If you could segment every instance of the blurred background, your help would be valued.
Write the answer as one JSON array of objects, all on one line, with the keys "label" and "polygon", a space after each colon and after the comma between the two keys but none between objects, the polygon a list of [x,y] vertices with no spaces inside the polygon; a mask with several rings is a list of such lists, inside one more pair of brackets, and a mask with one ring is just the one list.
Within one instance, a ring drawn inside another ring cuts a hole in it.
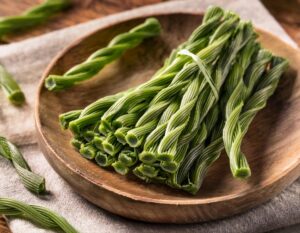
[{"label": "blurred background", "polygon": [[[73,0],[74,6],[65,12],[63,14],[63,18],[59,13],[57,15],[45,24],[33,28],[28,31],[14,34],[13,36],[9,36],[5,39],[8,43],[21,40],[46,33],[55,30],[84,22],[111,14],[146,5],[169,1],[167,0]],[[261,1],[270,12],[296,42],[300,46],[300,0],[263,0]],[[20,13],[32,6],[42,2],[42,0],[0,0],[0,17],[19,14]],[[248,2],[245,0],[245,5]]]}]

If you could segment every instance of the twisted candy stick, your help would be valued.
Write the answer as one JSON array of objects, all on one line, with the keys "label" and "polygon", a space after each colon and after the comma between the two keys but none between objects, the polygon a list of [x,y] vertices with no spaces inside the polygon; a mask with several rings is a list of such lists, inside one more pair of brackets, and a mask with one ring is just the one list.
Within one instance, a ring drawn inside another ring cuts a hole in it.
[{"label": "twisted candy stick", "polygon": [[80,82],[91,78],[95,75],[107,64],[115,60],[121,56],[126,50],[133,48],[140,44],[144,39],[158,35],[160,33],[161,29],[160,25],[157,19],[153,18],[148,18],[143,24],[139,25],[132,29],[128,32],[123,33],[117,36],[111,40],[107,47],[100,49],[92,54],[86,61],[82,63],[77,65],[62,75],[49,75],[45,82],[45,86],[50,90],[61,90],[74,85]]},{"label": "twisted candy stick", "polygon": [[35,193],[39,194],[45,191],[45,179],[42,177],[32,172],[29,166],[22,156],[17,147],[6,139],[4,137],[0,136],[0,155],[11,161],[21,179],[22,182],[27,189]]},{"label": "twisted candy stick", "polygon": [[[235,142],[239,142],[233,145],[232,153],[236,153],[238,154],[233,154],[230,156],[237,156],[241,157],[240,144],[244,135],[247,131],[250,124],[253,119],[258,111],[265,107],[267,99],[273,94],[277,86],[279,80],[283,72],[284,72],[288,65],[287,61],[281,58],[277,57],[273,57],[272,62],[272,68],[261,78],[253,95],[249,99],[246,103],[242,112],[238,118],[239,129],[236,139],[235,137]],[[220,127],[216,127],[213,134],[209,144],[203,151],[198,158],[195,165],[196,169],[190,175],[188,184],[182,186],[183,189],[191,193],[195,194],[199,189],[202,183],[206,173],[208,169],[219,157],[221,152],[224,148],[224,142],[223,144],[224,134],[224,123],[229,124],[230,122],[222,120],[222,123],[219,123]],[[235,112],[240,112],[243,105],[241,103],[235,108]],[[234,116],[234,112],[230,115]],[[242,173],[244,178],[245,173]],[[249,174],[247,169],[247,175]]]},{"label": "twisted candy stick", "polygon": [[[281,76],[288,66],[288,62],[282,58],[276,57],[272,57],[271,68],[259,81],[256,88],[253,89],[253,93],[246,102],[240,101],[238,102],[237,92],[241,92],[235,90],[229,100],[228,105],[234,102],[239,104],[234,107],[230,106],[226,108],[227,119],[223,131],[223,138],[226,151],[229,157],[231,171],[235,177],[246,178],[251,175],[250,169],[245,156],[240,149],[242,140],[246,133],[250,124],[259,110],[265,107],[267,100],[274,92]],[[249,88],[245,90],[249,92]],[[236,89],[240,88],[239,85]]]},{"label": "twisted candy stick", "polygon": [[[208,62],[215,59],[217,55],[216,50],[219,51],[224,45],[232,34],[232,31],[228,30],[235,25],[239,18],[231,15],[231,18],[219,27],[222,28],[226,28],[228,32],[222,35],[218,32],[223,31],[218,28],[215,34],[216,41],[212,41],[212,45],[200,51],[198,55],[206,61]],[[124,105],[128,104],[133,101],[141,101],[141,97],[139,100],[133,91],[129,96],[125,96],[115,103],[103,116],[101,122],[104,122],[108,119],[114,116],[120,109],[124,108]],[[185,81],[188,77],[197,71],[196,65],[192,64],[187,64],[183,70],[179,72],[171,82],[170,88],[171,87]],[[155,128],[156,122],[149,122],[149,126],[147,123],[144,127],[147,127],[147,130],[142,129],[138,129],[139,133],[149,132]],[[192,86],[190,92],[186,95],[186,103],[191,98],[190,93],[194,93],[192,99],[197,98],[198,88]],[[135,145],[137,137],[133,132],[136,129],[134,129],[128,132],[127,142],[131,143],[131,138]],[[146,83],[145,88],[138,88],[138,91],[147,90],[147,86],[151,86],[152,83],[157,83],[158,77],[151,82]],[[196,101],[194,99],[189,106],[182,108],[182,112],[186,110],[192,111],[191,110]],[[200,89],[200,80],[198,80],[199,87]],[[174,119],[174,122],[181,119],[177,118],[179,119]],[[165,143],[168,147],[169,147],[169,143]],[[175,143],[172,147],[175,148]],[[182,130],[184,127],[179,128]],[[192,90],[196,88],[196,91]],[[160,88],[163,89],[163,86]],[[167,148],[168,150],[171,148]],[[185,101],[182,105],[183,106]]]},{"label": "twisted candy stick", "polygon": [[[126,109],[130,103],[134,102],[136,103],[145,99],[143,93],[149,89],[155,87],[159,87],[156,93],[152,92],[153,96],[161,90],[169,85],[173,80],[173,84],[174,83],[182,81],[197,69],[197,67],[186,67],[181,74],[179,79],[174,80],[174,78],[180,70],[181,70],[185,63],[191,59],[184,57],[180,56],[175,58],[173,62],[167,67],[156,75],[150,80],[144,84],[140,86],[133,91],[119,99],[115,104],[111,106],[106,113],[102,116],[101,122],[104,126],[102,127],[110,129],[111,120],[122,110]],[[222,35],[215,36],[215,40],[211,41],[211,44],[204,49],[207,43],[206,35],[214,28],[210,28],[210,30],[203,30],[198,36],[204,39],[199,39],[198,44],[200,41],[201,48],[198,56],[202,59],[209,63],[217,56],[219,52],[227,41],[231,33],[230,31]],[[229,19],[222,24],[222,28],[225,28],[225,24],[228,31],[237,21],[237,17],[233,20],[228,16]],[[207,26],[205,22],[199,27],[203,28]]]},{"label": "twisted candy stick", "polygon": [[[181,45],[176,49],[172,53],[166,61],[164,65],[153,77],[158,77],[160,73],[162,73],[176,58],[177,52],[182,48],[186,48],[193,52],[199,51],[203,47],[206,45],[206,41],[205,37],[216,27],[221,23],[221,19],[223,15],[223,11],[221,8],[212,6],[208,9],[205,15],[203,20],[203,24],[201,25],[193,32],[188,41]],[[81,113],[80,117],[90,114],[96,111],[100,111],[105,110],[105,111],[111,106],[107,106],[107,102],[111,100],[111,105],[117,100],[121,98],[125,93],[128,93],[133,90],[128,90],[128,91],[120,93],[110,96],[102,98],[86,107]],[[68,119],[69,113],[61,114],[61,123],[67,126],[69,122]],[[179,66],[178,61],[174,63]],[[169,77],[167,74],[167,78]]]},{"label": "twisted candy stick", "polygon": [[156,160],[156,156],[157,150],[159,143],[160,140],[163,136],[168,123],[168,121],[171,117],[178,110],[180,103],[180,102],[177,97],[177,99],[173,101],[172,102],[166,109],[161,116],[156,128],[148,135],[145,141],[143,150],[139,155],[139,159],[144,163],[153,164]]},{"label": "twisted candy stick", "polygon": [[[217,43],[218,46],[212,46],[206,50],[200,51],[200,56],[202,51],[202,56],[208,60],[214,60],[217,53],[214,53],[214,51],[220,49],[219,46],[222,47],[228,39],[233,31],[227,31],[238,21],[238,17],[230,14],[229,20],[222,24],[216,31],[213,35],[218,35],[214,37],[218,42],[218,36],[222,39]],[[156,152],[157,154],[159,144],[157,142],[164,134],[166,130],[168,123],[164,123],[155,129],[149,136],[146,141],[145,145],[144,150],[139,156],[141,160],[147,163],[153,163],[156,158]],[[182,113],[184,112],[185,114],[180,114],[186,116],[186,111],[187,110],[191,110],[197,99],[197,95],[198,91],[196,89],[200,88],[200,79],[196,79],[190,89],[187,93],[182,104]],[[177,74],[172,82],[170,86],[174,85],[183,81],[188,77],[197,71],[197,65],[192,64],[187,66],[191,69],[184,69]],[[157,169],[149,166],[142,165],[134,170],[138,172],[138,176],[147,175],[146,173],[152,177],[157,173]],[[185,127],[179,127],[178,129],[174,129],[175,134],[179,130],[181,130]],[[219,33],[226,29],[227,34],[223,35]],[[169,171],[170,164],[166,164],[165,169]],[[190,99],[190,106],[185,107],[185,102],[189,102]],[[170,140],[174,140],[173,133],[169,138]],[[176,142],[172,142],[173,146],[171,147],[176,148]],[[159,158],[165,160],[168,159],[168,155],[165,159],[161,157]],[[210,80],[210,77],[206,78]],[[180,133],[176,134],[180,136]],[[188,107],[189,109],[184,109]]]},{"label": "twisted candy stick", "polygon": [[[196,62],[199,67],[206,78],[205,80],[209,85],[203,87],[203,91],[200,95],[202,98],[204,95],[204,99],[200,98],[202,102],[202,105],[200,105],[199,112],[201,112],[201,117],[199,120],[199,125],[202,120],[210,109],[214,102],[218,100],[218,94],[219,90],[227,75],[230,66],[232,61],[235,57],[240,48],[244,45],[243,39],[247,40],[249,36],[247,32],[247,38],[244,34],[244,30],[243,23],[238,26],[237,35],[231,43],[229,48],[229,52],[230,56],[222,56],[218,66],[216,74],[213,81],[210,76],[209,72],[206,72],[206,68],[202,66],[201,61],[198,61],[198,57],[193,58]],[[177,132],[177,128],[181,127],[185,127],[188,121],[189,111],[186,115],[186,111],[183,107],[183,112],[178,111],[178,117],[181,115],[186,120],[181,122],[179,121],[171,127],[172,123],[171,122],[173,119],[170,120],[168,127],[173,128],[176,135],[174,135],[166,130],[165,136],[162,140],[160,145],[158,149],[158,153],[162,155],[167,154],[169,158],[175,157],[177,149],[175,149],[175,143],[173,143],[174,148],[172,153],[168,151],[171,147],[169,141],[178,139],[181,133],[184,128],[183,128]],[[185,145],[180,151],[180,154],[183,155],[186,150],[189,145]],[[198,100],[198,95],[194,95],[194,101]],[[178,163],[180,161],[182,156],[177,156]],[[188,135],[188,132],[185,140],[193,137]],[[184,54],[191,56],[196,56],[192,54],[186,53]],[[172,165],[168,162],[165,162],[164,165]],[[178,166],[172,162],[174,168]],[[185,102],[183,106],[187,107],[188,106]],[[218,32],[222,31],[220,27]],[[173,118],[175,119],[176,112]],[[185,143],[188,144],[188,141]]]},{"label": "twisted candy stick", "polygon": [[17,16],[5,17],[7,18],[0,19],[0,38],[5,35],[12,32],[29,27],[31,27],[39,24],[42,23],[54,14],[65,9],[65,8],[69,7],[71,2],[68,0],[46,0],[45,2],[37,6],[32,8],[25,12],[21,15]]},{"label": "twisted candy stick", "polygon": [[183,82],[175,85],[172,85],[161,90],[154,98],[150,103],[146,111],[138,120],[135,125],[135,127],[127,132],[126,139],[127,143],[132,147],[136,147],[140,145],[142,141],[147,135],[149,133],[154,130],[157,125],[159,117],[161,116],[164,111],[170,104],[173,100],[173,97],[184,88],[187,82]]},{"label": "twisted candy stick", "polygon": [[5,69],[1,64],[0,67],[0,86],[1,86],[4,93],[10,102],[16,105],[20,105],[24,103],[25,99],[24,93],[22,91],[17,83],[13,78]]},{"label": "twisted candy stick", "polygon": [[[188,155],[185,158],[178,171],[173,178],[172,185],[176,184],[179,188],[183,188],[187,191],[194,193],[198,191],[201,185],[208,168],[219,156],[222,149],[223,149],[222,132],[219,128],[212,133],[211,133],[216,124],[218,124],[218,119],[221,118],[221,113],[219,110],[220,107],[218,103],[213,109],[207,117],[203,125],[205,127],[206,131],[202,138],[199,136],[194,139],[190,146]],[[221,110],[224,109],[230,96],[237,85],[244,75],[250,63],[252,57],[259,49],[254,39],[250,37],[249,41],[237,56],[237,60],[230,71],[229,75],[225,82],[223,97],[221,100]],[[185,186],[181,183],[188,178],[187,176],[195,160],[196,171],[188,175],[190,180]],[[210,134],[214,135],[210,141],[208,146],[205,148],[205,140]]]},{"label": "twisted candy stick", "polygon": [[[233,59],[236,59],[236,57],[243,57],[248,63],[249,57],[244,55],[249,53],[249,49],[255,48],[252,42],[254,41],[255,35],[252,30],[252,24],[245,22],[241,22],[237,30],[235,38],[227,49],[231,52],[224,54],[231,54],[231,56],[223,56],[219,62],[216,73],[216,78],[219,89],[225,79],[226,79],[226,83],[224,89],[226,90],[228,84],[231,85],[233,81],[227,81],[231,79],[231,75],[227,78],[226,78],[230,67]],[[191,167],[198,155],[204,147],[204,143],[208,133],[210,132],[218,117],[218,106],[215,106],[209,115],[207,120],[203,123],[199,130],[198,134],[194,139],[190,146],[189,151],[190,151],[183,161],[183,164],[181,164],[179,170],[172,177],[173,181],[171,183],[174,185],[180,186],[181,183],[185,178]],[[206,112],[211,108],[209,107],[213,105],[213,98],[211,98],[211,102],[202,100],[201,99],[200,103],[205,103],[200,110],[202,119],[206,116]],[[185,151],[188,147],[185,143],[189,143],[190,140],[186,141],[186,140],[182,135],[182,146]],[[175,158],[180,162],[183,156],[179,153]],[[241,59],[236,62],[236,67],[240,67],[240,65],[244,60],[240,61]],[[189,130],[186,135],[189,139]],[[212,97],[214,97],[212,92],[210,93]],[[200,124],[202,121],[200,118],[199,120]],[[203,135],[202,139],[199,135]],[[250,57],[253,54],[250,52]],[[193,134],[192,130],[190,134]],[[239,51],[242,49],[241,53]],[[205,97],[205,93],[203,93]]]},{"label": "twisted candy stick", "polygon": [[68,223],[66,219],[60,216],[54,212],[50,210],[40,206],[33,205],[29,205],[23,202],[8,198],[0,198],[0,214],[14,217],[25,218],[39,225],[44,228],[49,229],[53,229],[60,230],[66,233],[78,233],[78,231]]},{"label": "twisted candy stick", "polygon": [[[240,134],[239,117],[242,111],[244,103],[247,99],[247,95],[251,92],[250,88],[252,89],[257,83],[261,77],[267,65],[270,61],[272,57],[271,53],[265,50],[261,50],[256,57],[256,61],[254,61],[247,71],[246,76],[242,79],[240,79],[237,85],[232,93],[229,98],[226,105],[225,112],[226,124],[225,122],[223,133],[223,138],[226,151],[230,159],[230,165],[232,173],[235,177],[247,178],[246,177],[250,176],[250,169],[246,159],[243,154],[238,154],[234,153],[235,158],[231,152],[232,148],[235,148],[234,144],[239,143],[235,141],[237,134]],[[237,75],[240,77],[240,71],[232,75]],[[248,85],[246,84],[246,80],[249,80]]]}]

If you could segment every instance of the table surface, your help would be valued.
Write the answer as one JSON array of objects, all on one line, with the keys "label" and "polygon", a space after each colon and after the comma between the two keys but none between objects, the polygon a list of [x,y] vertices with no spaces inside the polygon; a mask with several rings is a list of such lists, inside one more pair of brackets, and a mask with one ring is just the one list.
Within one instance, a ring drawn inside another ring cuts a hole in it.
[{"label": "table surface", "polygon": [[[122,11],[146,5],[162,2],[167,0],[87,0],[73,0],[75,5],[64,13],[64,17],[60,14],[54,16],[51,20],[44,24],[27,31],[7,36],[5,39],[7,43],[11,43],[23,40],[31,37],[36,36],[52,31],[98,18]],[[262,2],[287,32],[297,43],[300,47],[300,0],[262,0]],[[32,6],[41,2],[41,0],[21,0],[23,1],[0,0],[0,17],[14,15],[18,14]],[[1,226],[5,223],[0,219],[0,232],[7,232]]]},{"label": "table surface", "polygon": [[[106,16],[110,14],[130,9],[145,5],[168,1],[166,0],[91,0],[73,0],[74,6],[65,12],[63,18],[61,14],[54,16],[51,20],[44,24],[25,32],[21,32],[7,37],[6,42],[10,43],[46,33],[55,30],[81,23],[93,19]],[[263,3],[293,39],[300,45],[300,0],[262,0]],[[43,1],[41,0],[21,0],[23,1],[0,0],[0,17],[18,14],[32,6]]]}]

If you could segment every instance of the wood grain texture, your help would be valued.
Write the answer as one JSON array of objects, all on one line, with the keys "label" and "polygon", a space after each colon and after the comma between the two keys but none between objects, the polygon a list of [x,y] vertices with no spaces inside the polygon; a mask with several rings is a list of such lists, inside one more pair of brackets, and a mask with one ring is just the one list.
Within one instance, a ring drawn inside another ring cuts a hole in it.
[{"label": "wood grain texture", "polygon": [[0,216],[0,233],[11,233],[11,232],[7,224],[6,219],[2,216]]},{"label": "wood grain texture", "polygon": [[212,167],[208,173],[200,192],[195,196],[160,185],[154,184],[146,184],[136,178],[121,176],[110,170],[102,169],[92,162],[81,157],[69,144],[71,137],[70,132],[61,130],[58,121],[58,115],[63,112],[83,107],[99,98],[137,85],[149,79],[156,69],[162,65],[164,59],[174,47],[186,39],[189,35],[201,21],[201,15],[176,14],[158,16],[163,28],[163,33],[161,37],[147,40],[139,47],[129,51],[119,60],[105,68],[97,77],[67,91],[55,93],[47,91],[43,86],[43,81],[50,73],[61,74],[74,65],[83,61],[89,54],[106,45],[111,38],[117,34],[125,31],[143,21],[145,16],[125,22],[116,22],[84,37],[60,53],[52,62],[44,73],[38,92],[35,113],[37,133],[40,146],[47,159],[56,171],[83,197],[109,211],[129,218],[151,222],[186,223],[204,221],[221,218],[239,213],[262,203],[273,197],[295,180],[300,174],[300,116],[297,112],[300,108],[300,62],[299,53],[274,36],[263,31],[259,31],[260,39],[264,45],[275,53],[288,58],[291,64],[291,68],[282,79],[278,89],[269,102],[267,108],[260,112],[253,123],[243,143],[243,150],[246,154],[253,173],[252,177],[245,182],[232,178],[229,167],[227,158],[224,154]]},{"label": "wood grain texture", "polygon": [[[7,36],[6,41],[11,42],[19,41],[25,39],[44,34],[45,33],[64,28],[70,26],[85,22],[90,20],[102,17],[115,13],[150,4],[159,3],[165,0],[72,0],[73,4],[73,7],[67,10],[62,13],[56,15],[42,25],[33,28],[27,31],[23,31],[18,33]],[[15,1],[9,0],[0,0],[0,17],[5,16],[16,15],[33,6],[44,1],[42,0],[19,0]]]}]

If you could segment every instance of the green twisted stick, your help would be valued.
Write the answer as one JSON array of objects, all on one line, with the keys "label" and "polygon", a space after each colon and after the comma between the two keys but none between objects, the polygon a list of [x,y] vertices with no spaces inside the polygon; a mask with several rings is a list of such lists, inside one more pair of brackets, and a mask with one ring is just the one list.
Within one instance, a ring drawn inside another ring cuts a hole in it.
[{"label": "green twisted stick", "polygon": [[139,159],[144,163],[151,164],[155,162],[157,158],[157,150],[159,143],[160,139],[163,137],[168,121],[171,117],[174,113],[175,114],[179,107],[180,103],[179,99],[177,98],[176,100],[171,102],[170,104],[166,109],[161,116],[156,128],[148,135],[145,141],[144,145],[143,150],[139,155]]},{"label": "green twisted stick", "polygon": [[68,0],[46,0],[45,2],[26,11],[21,15],[17,16],[12,16],[0,19],[0,38],[7,34],[20,30],[22,30],[42,23],[48,19],[52,15],[65,9],[71,5],[71,2]]},{"label": "green twisted stick", "polygon": [[[239,117],[242,111],[244,103],[247,99],[249,93],[251,93],[254,86],[257,85],[258,80],[262,78],[261,76],[265,70],[266,65],[271,61],[272,55],[267,51],[261,50],[256,57],[255,60],[246,72],[247,72],[244,78],[246,80],[241,79],[230,96],[226,105],[225,115],[226,121],[223,132],[223,137],[225,148],[230,160],[230,165],[232,172],[233,176],[243,178],[250,176],[250,169],[246,159],[243,154],[236,154],[231,152],[232,148],[236,148],[232,144],[236,144],[235,139],[240,137],[236,137],[236,133],[240,135]],[[232,75],[237,75],[241,78],[241,72],[237,72]],[[248,80],[248,83],[244,83]]]},{"label": "green twisted stick", "polygon": [[[178,171],[173,178],[171,184],[191,192],[197,192],[201,185],[204,177],[208,168],[218,157],[223,147],[221,131],[218,131],[218,136],[214,132],[215,137],[206,148],[204,143],[206,138],[211,132],[217,123],[217,119],[220,118],[219,107],[217,104],[208,116],[203,125],[206,129],[206,133],[201,137],[201,133],[198,133],[198,137],[194,138],[190,146],[188,155],[185,158]],[[227,79],[225,81],[223,97],[220,101],[223,109],[237,84],[243,76],[251,61],[251,58],[258,49],[254,40],[255,39],[247,30],[253,27],[247,23],[239,27],[242,31],[246,28],[246,38],[250,38],[248,42],[237,56],[236,62],[231,69]],[[197,170],[193,173],[189,172],[195,160],[197,161],[195,166]],[[188,185],[182,185],[183,181],[188,179],[187,174],[190,173],[190,181]],[[212,153],[210,158],[208,151],[216,150]]]},{"label": "green twisted stick", "polygon": [[[155,77],[159,75],[165,69],[176,59],[177,53],[180,49],[185,48],[192,52],[200,50],[203,46],[203,42],[207,41],[200,38],[204,37],[212,31],[212,29],[218,26],[223,15],[223,10],[218,7],[212,6],[208,8],[203,20],[203,24],[196,29],[192,34],[188,40],[188,41],[179,46],[177,49],[173,50],[169,58],[165,62],[164,66],[153,76]],[[126,93],[132,91],[131,89],[127,91],[119,93],[115,95],[109,96],[102,98],[87,106],[82,112],[81,117],[93,113],[97,111],[107,110],[108,107],[121,97]],[[65,124],[63,121],[65,116],[63,114],[61,115],[62,121],[61,119],[62,124]],[[106,104],[111,101],[110,105]],[[62,125],[62,127],[66,127],[64,126]]]},{"label": "green twisted stick", "polygon": [[219,109],[218,105],[215,105],[210,111],[204,122],[198,130],[197,134],[189,144],[189,146],[185,156],[183,160],[180,164],[179,168],[174,175],[172,175],[169,181],[169,184],[178,188],[181,188],[183,183],[187,178],[188,173],[191,171],[191,168],[195,161],[199,156],[201,154],[205,147],[205,143],[209,133],[213,130],[213,127],[217,124],[219,116]]},{"label": "green twisted stick", "polygon": [[70,87],[83,81],[91,78],[97,74],[105,65],[117,59],[126,51],[137,46],[145,39],[151,37],[156,36],[160,34],[161,28],[159,23],[157,19],[153,18],[149,18],[142,24],[135,27],[128,32],[123,33],[117,36],[111,40],[107,47],[100,49],[95,52],[84,62],[75,66],[68,71],[62,75],[50,75],[45,81],[45,86],[50,90],[61,90]]},{"label": "green twisted stick", "polygon": [[28,190],[37,194],[39,194],[45,192],[46,188],[45,187],[45,179],[39,175],[36,174],[32,172],[29,166],[15,145],[10,142],[5,138],[1,136],[0,137],[0,155],[7,159],[11,161],[17,172],[23,184]]},{"label": "green twisted stick", "polygon": [[[211,101],[203,99],[202,103],[204,103],[202,108],[199,108],[199,110],[202,114],[203,119],[213,104],[218,98],[218,93],[223,81],[226,77],[230,66],[232,61],[235,57],[242,45],[242,41],[244,33],[243,28],[238,30],[239,31],[235,37],[229,49],[229,56],[223,56],[223,57],[218,64],[222,64],[217,67],[216,75],[214,82],[206,70],[201,64],[201,61],[197,61],[197,57],[194,59],[204,75],[204,77],[208,76],[205,81],[209,84],[206,88],[213,90],[209,92],[208,97]],[[188,122],[187,116],[189,115],[189,110],[186,115],[183,107],[182,112],[178,111],[178,118],[181,114],[181,117],[186,119],[182,122],[178,121],[172,126],[172,121],[175,117],[171,120],[168,126],[174,130],[176,137],[170,129],[169,133],[167,128],[165,137],[162,140],[160,145],[158,149],[158,153],[162,155],[165,154],[174,158],[177,150],[175,148],[177,144],[173,143],[174,148],[172,148],[173,154],[169,153],[168,150],[170,150],[171,146],[170,140],[174,140],[178,139],[182,131]],[[213,36],[217,35],[221,32],[224,27],[220,27]],[[183,150],[179,153],[182,154],[187,148],[187,144]],[[172,167],[176,168],[177,164],[172,163]],[[194,102],[198,97],[198,94],[194,96]],[[170,166],[170,163],[165,162],[164,165]],[[184,107],[188,106],[187,103],[184,103]],[[177,131],[176,131],[179,127],[184,127]],[[222,69],[222,73],[217,71]],[[205,94],[205,88],[202,93]],[[234,16],[232,20],[235,20]],[[195,103],[192,104],[192,108]],[[190,53],[185,53],[188,55]],[[195,56],[191,54],[190,56]],[[179,158],[183,156],[177,157]],[[215,82],[216,84],[212,83]]]},{"label": "green twisted stick", "polygon": [[[272,67],[260,81],[258,84],[254,94],[250,97],[245,106],[242,113],[239,118],[240,130],[237,131],[238,135],[233,146],[232,152],[235,153],[241,154],[240,148],[242,139],[247,131],[250,124],[258,111],[265,107],[266,103],[268,99],[274,92],[278,84],[279,80],[283,72],[288,68],[288,63],[285,59],[278,57],[272,57]],[[206,147],[197,160],[196,169],[191,173],[190,182],[186,185],[182,186],[183,189],[193,194],[196,194],[201,186],[206,173],[208,169],[218,158],[220,154],[224,147],[222,139],[224,138],[224,132],[222,138],[222,130],[221,130],[224,126],[218,128],[212,137],[211,143]],[[233,111],[232,115],[238,115],[243,105],[242,103]],[[225,122],[228,124],[228,121]]]},{"label": "green twisted stick", "polygon": [[[209,55],[214,56],[217,54],[212,52],[213,51],[212,48],[214,48],[221,49],[218,47],[222,47],[219,45],[224,45],[230,36],[230,34],[228,34],[225,36],[220,40],[216,40],[217,42],[214,47],[210,48],[207,49],[209,50],[204,51],[200,51],[200,53],[203,52],[202,55],[208,59],[214,59]],[[185,69],[177,76],[176,74],[176,76],[172,82],[172,83],[176,83],[175,84],[181,81],[181,79],[187,78],[189,75],[187,74],[191,74],[196,71],[195,67],[191,68],[193,69]],[[229,28],[228,25],[232,25],[233,23],[237,22],[238,18],[235,17],[234,19],[221,26],[223,27],[227,26],[227,30]],[[153,124],[152,123],[150,128],[150,123],[149,122],[149,128],[147,124],[143,127],[146,127],[148,131],[146,132],[150,132],[155,126],[156,123]],[[129,130],[128,134],[130,138],[127,137],[128,142],[129,140],[130,139],[136,139],[130,136],[136,136],[131,132]],[[146,131],[138,129],[139,131],[139,133],[144,133]],[[135,99],[137,98],[132,98],[132,102]],[[191,110],[193,105],[191,105],[190,108]],[[119,104],[122,105],[123,103]],[[104,113],[107,114],[107,113],[108,112]],[[105,117],[105,116],[106,115],[102,116]],[[127,100],[129,103],[128,99]]]},{"label": "green twisted stick", "polygon": [[[262,78],[258,78],[258,83],[252,85],[253,87],[257,85],[257,87],[253,89],[253,94],[244,102],[237,97],[237,93],[241,92],[236,89],[240,88],[239,85],[232,94],[228,102],[228,106],[226,109],[227,119],[224,127],[223,134],[224,145],[230,161],[230,167],[234,177],[247,178],[251,174],[249,166],[245,156],[240,149],[242,140],[246,133],[250,124],[259,110],[265,107],[267,100],[274,92],[281,76],[288,66],[288,62],[282,58],[276,57],[272,57],[271,68]],[[244,90],[249,93],[249,85]],[[238,105],[230,105],[233,102],[238,103]]]},{"label": "green twisted stick", "polygon": [[0,86],[1,86],[4,93],[9,101],[13,104],[17,105],[21,105],[25,102],[25,98],[24,94],[17,83],[13,78],[11,74],[9,74],[5,68],[1,65],[0,66]]},{"label": "green twisted stick", "polygon": [[46,208],[39,206],[33,205],[29,205],[23,202],[14,199],[8,198],[0,198],[0,213],[6,216],[10,216],[14,218],[24,218],[46,229],[53,229],[62,231],[66,233],[79,233],[76,229],[68,223],[66,219],[54,212]]},{"label": "green twisted stick", "polygon": [[[240,54],[238,53],[244,46],[248,47],[252,46],[252,43],[248,42],[253,40],[255,36],[253,33],[252,26],[250,23],[241,22],[238,28],[233,40],[228,48],[228,51],[225,51],[226,56],[222,57],[217,66],[216,73],[216,79],[218,86],[218,90],[226,78],[230,68],[232,61]],[[217,115],[216,113],[218,106],[213,109],[211,117],[209,114],[209,119],[207,123],[212,128],[207,128],[206,122],[203,123],[200,131],[190,146],[190,151],[180,166],[179,171],[175,173],[172,177],[173,181],[171,181],[171,185],[179,185],[185,178],[190,168],[194,162],[200,152],[203,148],[203,143],[206,137],[208,132],[213,128],[211,122],[216,122]],[[200,101],[200,106],[198,110],[201,114],[201,120],[200,118],[197,123],[199,126],[203,119],[214,103],[215,102],[213,93],[209,92],[209,93],[212,98],[205,99],[208,95],[204,92],[202,92],[203,95],[199,97]],[[188,128],[186,136],[182,135],[182,148],[177,151],[179,151],[175,156],[176,163],[180,163],[183,159],[188,147],[187,143],[193,138],[193,132]],[[201,103],[206,103],[204,104],[201,108]],[[199,135],[203,135],[203,138],[199,137]],[[231,54],[228,57],[227,54]],[[239,62],[235,63],[239,65]],[[192,126],[192,123],[188,125]],[[244,52],[242,50],[241,54]]]},{"label": "green twisted stick", "polygon": [[[167,123],[165,127],[162,125],[156,129],[153,133],[148,136],[150,136],[148,142],[146,141],[144,150],[140,155],[140,159],[145,162],[151,162],[155,161],[156,155],[158,148],[159,145],[155,144],[158,140],[165,132]],[[231,15],[232,18],[230,18],[229,22],[226,22],[220,26],[220,28],[224,28],[228,29],[235,25],[238,20],[238,19],[235,15],[233,16]],[[180,80],[187,77],[188,72],[184,72],[187,70],[183,70],[178,73],[172,82],[172,83],[176,83]],[[166,170],[170,171],[171,166],[173,171],[176,167],[169,163],[163,162],[162,166],[165,167]],[[227,34],[221,39],[224,39],[223,44],[227,41],[231,34]],[[192,109],[196,99],[197,95],[194,95],[194,99],[191,103],[190,110]],[[197,71],[197,65],[192,64],[193,68],[191,74]],[[189,114],[186,114],[186,109],[183,109],[181,113],[182,116],[186,117]],[[166,160],[170,160],[168,156],[160,156],[160,159]],[[169,138],[167,139],[174,140],[174,136],[173,134],[169,134]],[[176,143],[173,143],[173,148],[170,149],[172,150],[176,149]],[[142,168],[139,170],[139,174],[143,173],[143,169]],[[217,29],[216,34],[220,34],[218,33],[223,30]],[[183,130],[184,127],[180,128],[178,128],[178,131]],[[172,152],[174,155],[175,151],[173,151],[173,152],[169,150],[168,153]],[[212,57],[217,54],[212,53],[211,55]],[[185,96],[187,96],[187,101],[189,97],[189,93]],[[180,131],[179,133],[176,135],[180,135]],[[206,57],[209,59],[209,56]],[[210,51],[209,48],[208,51]],[[228,32],[231,33],[233,32]]]},{"label": "green twisted stick", "polygon": [[158,154],[158,159],[164,161],[168,161],[173,160],[173,155],[176,151],[177,145],[177,140],[189,121],[190,114],[198,98],[201,82],[201,77],[197,75],[191,83],[187,90],[184,94],[181,101],[179,109],[170,119],[166,128],[165,134],[160,143],[157,150]]},{"label": "green twisted stick", "polygon": [[[105,127],[109,129],[111,123],[112,118],[116,116],[121,110],[127,109],[129,103],[138,101],[139,99],[143,100],[141,92],[145,91],[149,88],[160,87],[157,92],[162,89],[169,85],[171,82],[176,83],[182,81],[197,69],[197,67],[186,67],[180,76],[176,80],[172,80],[182,68],[190,59],[185,57],[180,56],[175,58],[171,64],[152,78],[152,79],[140,86],[133,91],[124,96],[115,103],[103,116],[101,122]],[[229,31],[226,35],[215,36],[215,40],[211,42],[210,46],[204,48],[207,43],[207,33],[212,31],[214,29],[210,27],[210,30],[204,30],[196,36],[198,36],[204,39],[198,40],[197,45],[200,42],[201,47],[198,56],[207,62],[213,61],[214,59],[227,41],[230,36],[230,28],[234,26],[239,19],[230,15],[229,19],[224,22],[221,27],[224,28],[226,27]],[[204,28],[208,25],[204,22],[200,27]],[[220,21],[219,17],[216,21]]]},{"label": "green twisted stick", "polygon": [[205,176],[209,168],[213,163],[215,161],[219,158],[221,152],[224,148],[222,137],[222,129],[223,127],[222,122],[216,126],[212,133],[210,142],[205,148],[201,148],[201,150],[198,155],[195,165],[194,169],[190,171],[190,175],[188,178],[187,184],[184,184],[179,187],[192,194],[196,194],[199,190],[201,186]]}]

